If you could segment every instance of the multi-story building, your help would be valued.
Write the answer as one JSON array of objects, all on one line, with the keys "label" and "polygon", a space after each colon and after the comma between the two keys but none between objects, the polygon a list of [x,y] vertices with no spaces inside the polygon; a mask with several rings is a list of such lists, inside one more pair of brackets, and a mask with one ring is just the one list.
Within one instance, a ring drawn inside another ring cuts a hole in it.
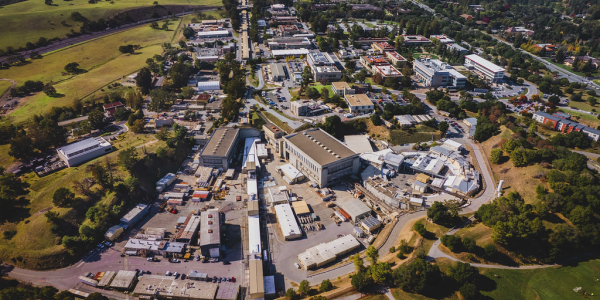
[{"label": "multi-story building", "polygon": [[284,157],[297,169],[313,182],[320,187],[325,187],[345,177],[358,173],[360,165],[360,160],[358,154],[353,151],[336,139],[321,129],[310,129],[305,131],[284,136]]},{"label": "multi-story building", "polygon": [[453,50],[461,54],[465,54],[469,53],[468,49],[465,48],[455,43],[449,43],[451,44],[447,44],[447,46],[448,48]]},{"label": "multi-story building", "polygon": [[362,113],[366,114],[374,112],[374,105],[373,103],[366,94],[345,94],[344,98],[348,106],[351,113],[355,113],[357,114]]},{"label": "multi-story building", "polygon": [[402,73],[396,69],[396,68],[391,65],[376,65],[372,67],[372,69],[373,73],[377,73],[381,75],[384,79],[389,78],[398,78],[402,77]]},{"label": "multi-story building", "polygon": [[275,125],[271,123],[266,123],[268,124],[263,125],[263,129],[267,143],[273,147],[278,155],[282,152],[282,143],[281,137],[283,137],[286,133]]},{"label": "multi-story building", "polygon": [[392,46],[387,42],[376,42],[372,44],[372,47],[374,51],[377,51],[383,54],[386,52],[391,51],[395,51],[395,48]]},{"label": "multi-story building", "polygon": [[390,51],[385,53],[387,58],[389,59],[392,64],[396,66],[399,63],[403,65],[403,63],[404,65],[407,61],[408,60],[395,51]]},{"label": "multi-story building", "polygon": [[478,55],[473,54],[465,56],[465,66],[481,77],[482,77],[494,83],[498,83],[503,81],[505,69],[489,61],[484,59]]},{"label": "multi-story building", "polygon": [[281,81],[286,79],[286,75],[283,64],[278,63],[273,63],[272,65],[271,63],[271,68],[272,80],[275,81]]},{"label": "multi-story building", "polygon": [[312,43],[305,37],[284,37],[282,38],[275,38],[267,40],[267,44],[270,50],[287,49],[312,49]]},{"label": "multi-story building", "polygon": [[413,64],[413,69],[417,77],[423,81],[424,86],[436,87],[441,86],[449,86],[459,88],[463,88],[466,83],[466,76],[453,69],[450,65],[442,62],[436,59],[416,59]]},{"label": "multi-story building", "polygon": [[236,148],[239,136],[239,129],[231,128],[218,128],[213,133],[208,142],[200,153],[199,160],[200,166],[207,167],[222,168],[223,170],[227,170],[231,161]]},{"label": "multi-story building", "polygon": [[569,120],[565,118],[561,115],[557,113],[553,115],[541,111],[537,111],[533,114],[532,118],[538,122],[544,124],[549,125],[551,129],[563,132],[568,133],[575,131],[583,132],[591,139],[595,141],[600,140],[600,130],[591,128],[576,122]]},{"label": "multi-story building", "polygon": [[418,46],[425,45],[431,43],[431,41],[425,37],[421,35],[402,35],[402,36],[404,40],[404,44],[408,46]]},{"label": "multi-story building", "polygon": [[385,58],[381,56],[360,56],[360,61],[364,67],[368,69],[368,70],[372,70],[372,67],[378,65],[387,65],[389,64]]},{"label": "multi-story building", "polygon": [[299,100],[291,102],[290,106],[290,110],[294,115],[301,116],[312,116],[317,115],[324,112],[328,110],[328,107],[325,105],[318,105],[315,101],[309,100]]},{"label": "multi-story building", "polygon": [[307,60],[313,74],[315,82],[324,82],[338,81],[341,77],[341,72],[335,65],[335,63],[331,57],[328,53],[317,52],[315,53],[310,53]]},{"label": "multi-story building", "polygon": [[442,35],[430,35],[430,39],[438,39],[441,43],[446,44],[454,43],[454,40],[450,38],[444,34],[440,34]]},{"label": "multi-story building", "polygon": [[295,25],[281,25],[280,24],[279,29],[281,33],[281,36],[292,36],[300,32],[297,26]]},{"label": "multi-story building", "polygon": [[338,96],[342,97],[346,94],[354,94],[355,90],[351,88],[349,84],[346,82],[332,82],[332,89],[333,93],[338,95]]},{"label": "multi-story building", "polygon": [[291,16],[275,16],[271,18],[272,22],[276,23],[287,24],[293,24],[297,23],[298,20],[297,17]]}]

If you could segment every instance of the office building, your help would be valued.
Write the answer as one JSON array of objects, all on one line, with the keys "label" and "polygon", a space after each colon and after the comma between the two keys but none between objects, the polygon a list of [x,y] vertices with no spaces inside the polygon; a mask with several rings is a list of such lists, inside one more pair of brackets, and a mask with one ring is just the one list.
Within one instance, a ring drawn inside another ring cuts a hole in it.
[{"label": "office building", "polygon": [[354,94],[354,91],[347,82],[332,82],[332,90],[334,94],[336,94],[341,97],[344,97],[345,94]]},{"label": "office building", "polygon": [[380,65],[389,65],[389,64],[385,58],[381,56],[361,56],[360,59],[361,64],[370,71],[373,66]]},{"label": "office building", "polygon": [[218,30],[216,31],[201,31],[196,34],[198,38],[215,38],[226,37],[230,36],[230,32],[227,30]]},{"label": "office building", "polygon": [[234,128],[217,128],[214,132],[200,154],[199,161],[200,166],[207,167],[220,168],[224,170],[228,169],[234,154],[237,144],[239,136],[239,130]]},{"label": "office building", "polygon": [[390,78],[398,78],[402,77],[402,73],[395,68],[394,66],[390,65],[376,65],[372,67],[372,69],[373,73],[377,73],[381,75],[383,79]]},{"label": "office building", "polygon": [[325,82],[338,81],[341,77],[341,72],[336,66],[334,61],[328,53],[317,52],[315,53],[310,53],[308,56],[307,61],[310,67],[314,77],[314,82]]},{"label": "office building", "polygon": [[438,39],[441,43],[445,44],[449,44],[454,43],[454,40],[450,38],[444,34],[440,34],[442,35],[430,35],[430,39]]},{"label": "office building", "polygon": [[328,111],[330,109],[325,105],[318,105],[315,101],[309,100],[299,100],[291,102],[290,106],[290,110],[294,115],[301,116],[314,116]]},{"label": "office building", "polygon": [[271,64],[271,70],[272,80],[275,81],[282,81],[286,79],[286,75],[283,64],[278,63],[275,63]]},{"label": "office building", "polygon": [[395,51],[390,51],[385,53],[386,56],[394,66],[397,66],[398,63],[403,64],[405,64],[407,61],[408,60]]},{"label": "office building", "polygon": [[600,130],[589,127],[576,122],[572,121],[560,114],[556,113],[554,115],[540,111],[536,111],[533,115],[532,118],[539,123],[544,124],[550,125],[551,129],[563,132],[568,133],[575,131],[583,132],[591,139],[595,141],[600,140]]},{"label": "office building", "polygon": [[366,94],[348,94],[344,96],[345,100],[351,113],[359,114],[361,113],[366,114],[374,112],[374,105],[373,103]]},{"label": "office building", "polygon": [[408,46],[420,46],[425,45],[431,43],[431,41],[425,37],[421,35],[400,35],[402,36],[404,40],[404,44]]},{"label": "office building", "polygon": [[465,66],[470,69],[476,74],[483,78],[495,83],[499,83],[503,81],[505,69],[489,61],[484,59],[478,55],[473,54],[465,56]]},{"label": "office building", "polygon": [[360,162],[358,154],[353,151],[336,139],[321,129],[310,129],[305,131],[284,136],[284,156],[291,164],[294,167],[304,174],[307,178],[320,187],[325,187],[345,177],[358,173]]},{"label": "office building", "polygon": [[112,145],[102,137],[97,137],[95,138],[90,138],[69,144],[59,148],[56,150],[59,157],[65,162],[68,167],[71,167],[95,158],[112,151]]},{"label": "office building", "polygon": [[448,48],[461,54],[465,54],[469,53],[468,49],[467,49],[463,47],[458,44],[454,43],[450,43],[452,44],[447,44],[447,46]]},{"label": "office building", "polygon": [[268,40],[267,44],[270,50],[289,49],[312,49],[312,44],[307,37],[283,37],[281,38],[273,38]]},{"label": "office building", "polygon": [[287,57],[296,57],[305,56],[309,54],[309,50],[305,49],[287,49],[283,50],[272,50],[271,53],[274,58]]},{"label": "office building", "polygon": [[372,47],[374,51],[377,51],[383,54],[386,52],[393,51],[396,49],[387,42],[376,42],[372,44]]},{"label": "office building", "polygon": [[448,64],[436,59],[416,59],[413,63],[413,70],[415,71],[415,75],[421,80],[424,86],[431,87],[443,87],[447,86],[451,87],[462,88],[465,86],[467,78],[465,76],[454,69]]}]

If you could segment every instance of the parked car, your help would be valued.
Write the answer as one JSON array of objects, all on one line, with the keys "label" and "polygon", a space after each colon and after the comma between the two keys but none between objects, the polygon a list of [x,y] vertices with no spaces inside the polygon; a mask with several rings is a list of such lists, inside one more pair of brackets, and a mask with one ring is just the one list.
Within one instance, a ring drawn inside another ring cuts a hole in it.
[{"label": "parked car", "polygon": [[165,276],[170,276],[173,274],[169,271],[168,270],[165,274]]}]

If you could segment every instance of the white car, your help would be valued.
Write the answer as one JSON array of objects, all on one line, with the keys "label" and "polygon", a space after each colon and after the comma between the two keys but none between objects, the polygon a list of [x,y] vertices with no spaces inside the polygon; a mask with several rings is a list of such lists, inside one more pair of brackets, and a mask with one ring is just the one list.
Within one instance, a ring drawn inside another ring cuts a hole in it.
[{"label": "white car", "polygon": [[165,274],[165,276],[171,276],[171,272],[169,271],[168,270]]},{"label": "white car", "polygon": [[294,263],[295,267],[298,269],[300,269],[300,265],[298,263]]}]

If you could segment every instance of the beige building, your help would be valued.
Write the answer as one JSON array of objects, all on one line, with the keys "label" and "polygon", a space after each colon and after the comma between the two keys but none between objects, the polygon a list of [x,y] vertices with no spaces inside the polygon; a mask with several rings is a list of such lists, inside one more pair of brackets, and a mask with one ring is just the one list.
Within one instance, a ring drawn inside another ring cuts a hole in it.
[{"label": "beige building", "polygon": [[329,185],[338,180],[350,175],[357,174],[359,169],[360,163],[358,154],[353,151],[336,139],[321,129],[311,129],[302,132],[296,133],[283,137],[284,141],[284,158],[289,161],[291,165],[297,169],[310,180],[320,187],[324,187]]},{"label": "beige building", "polygon": [[368,97],[366,94],[349,94],[351,95],[345,94],[344,98],[349,108],[351,113],[362,113],[366,114],[374,112],[374,105],[372,101]]},{"label": "beige building", "polygon": [[353,94],[356,92],[350,86],[347,82],[332,82],[332,90],[334,94],[336,94],[341,97],[344,97],[345,94]]},{"label": "beige building", "polygon": [[265,293],[263,275],[263,265],[262,260],[258,259],[259,260],[249,260],[249,279],[250,299],[259,299],[264,298]]},{"label": "beige building", "polygon": [[266,123],[268,124],[263,125],[263,131],[268,144],[272,146],[276,153],[280,156],[283,151],[283,144],[281,139],[286,133],[281,129],[275,125],[271,123]]}]

